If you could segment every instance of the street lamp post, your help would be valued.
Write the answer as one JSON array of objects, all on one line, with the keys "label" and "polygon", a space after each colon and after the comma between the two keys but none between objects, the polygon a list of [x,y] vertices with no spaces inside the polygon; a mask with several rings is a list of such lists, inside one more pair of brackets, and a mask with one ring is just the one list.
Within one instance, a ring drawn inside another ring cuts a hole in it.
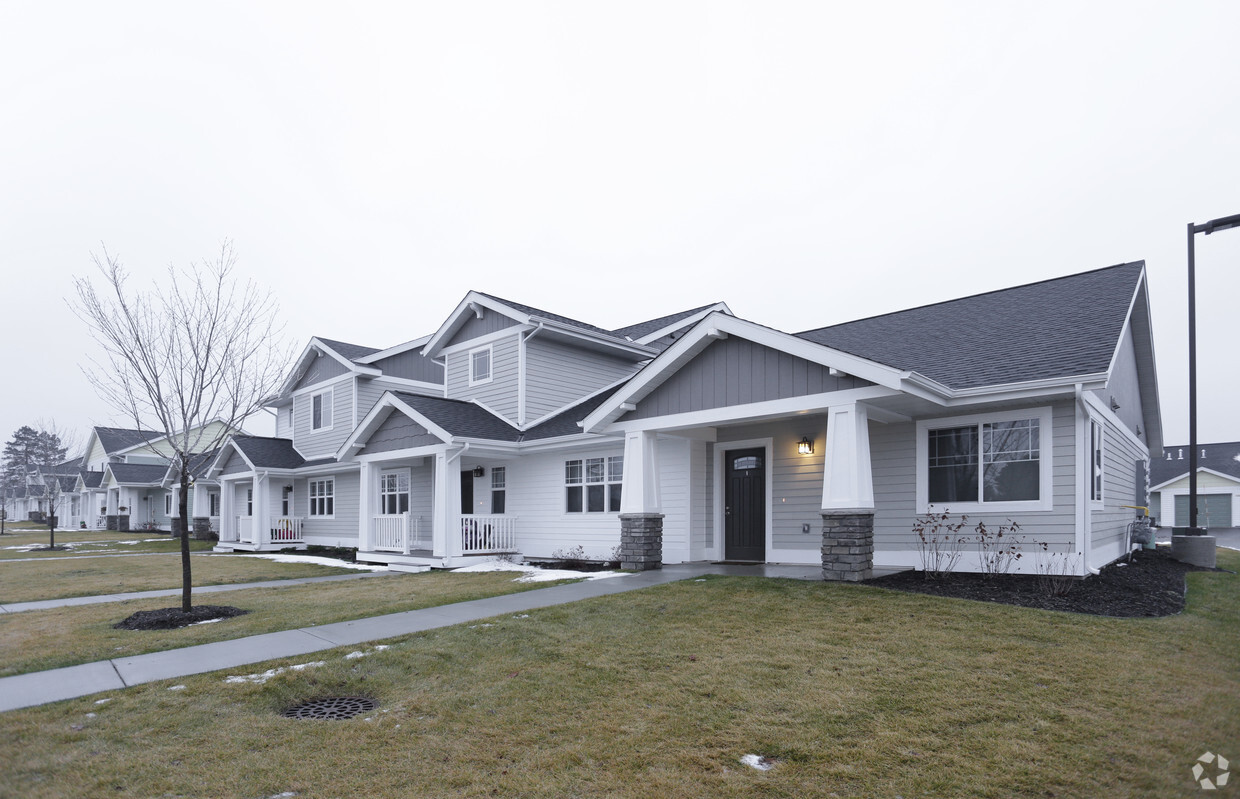
[{"label": "street lamp post", "polygon": [[1188,329],[1189,354],[1189,436],[1190,440],[1189,487],[1189,527],[1186,532],[1191,535],[1200,535],[1205,532],[1198,526],[1197,487],[1198,452],[1197,430],[1196,351],[1195,270],[1195,235],[1201,233],[1208,234],[1240,226],[1240,214],[1212,220],[1200,225],[1191,223],[1187,225],[1188,248]]}]

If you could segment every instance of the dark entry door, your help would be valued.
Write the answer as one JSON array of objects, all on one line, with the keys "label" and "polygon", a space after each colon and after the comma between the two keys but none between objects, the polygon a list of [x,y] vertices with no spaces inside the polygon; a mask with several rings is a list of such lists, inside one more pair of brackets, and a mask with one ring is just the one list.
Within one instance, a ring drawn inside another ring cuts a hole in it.
[{"label": "dark entry door", "polygon": [[472,470],[468,471],[463,471],[460,473],[461,487],[461,514],[474,514],[474,478]]},{"label": "dark entry door", "polygon": [[726,451],[725,456],[725,560],[765,561],[765,448]]}]

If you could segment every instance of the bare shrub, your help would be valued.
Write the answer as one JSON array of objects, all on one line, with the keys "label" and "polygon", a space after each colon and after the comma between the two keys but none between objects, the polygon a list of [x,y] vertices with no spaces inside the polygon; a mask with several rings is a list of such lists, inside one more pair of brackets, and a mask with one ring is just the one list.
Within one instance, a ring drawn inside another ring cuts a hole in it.
[{"label": "bare shrub", "polygon": [[975,529],[982,575],[988,578],[1008,573],[1014,564],[1024,556],[1022,552],[1024,537],[1015,535],[1021,529],[1018,523],[1008,518],[1006,524],[1002,524],[993,530],[987,528],[984,522],[979,522]]},{"label": "bare shrub", "polygon": [[923,575],[926,579],[938,579],[954,570],[962,555],[961,547],[967,538],[958,534],[967,522],[967,516],[962,515],[959,521],[953,521],[948,508],[939,513],[931,506],[926,514],[916,517],[911,529],[918,536],[918,547]]},{"label": "bare shrub", "polygon": [[1082,553],[1048,552],[1048,543],[1040,542],[1041,551],[1035,555],[1035,567],[1039,589],[1047,596],[1056,597],[1067,595],[1080,580],[1077,574]]}]

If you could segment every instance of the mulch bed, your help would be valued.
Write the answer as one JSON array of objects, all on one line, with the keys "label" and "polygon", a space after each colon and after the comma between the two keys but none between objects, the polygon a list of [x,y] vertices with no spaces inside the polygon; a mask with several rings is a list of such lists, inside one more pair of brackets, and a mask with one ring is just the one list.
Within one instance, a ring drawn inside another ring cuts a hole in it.
[{"label": "mulch bed", "polygon": [[1185,576],[1188,572],[1206,570],[1172,559],[1165,546],[1154,550],[1140,550],[1134,553],[1130,564],[1121,560],[1102,569],[1099,575],[1073,581],[1066,595],[1054,597],[1036,575],[1002,575],[989,578],[977,573],[952,573],[936,579],[927,579],[921,571],[908,571],[869,580],[866,584],[878,587],[948,597],[1001,603],[1041,609],[1114,617],[1155,617],[1173,615],[1183,610],[1186,590]]},{"label": "mulch bed", "polygon": [[140,630],[163,630],[179,628],[195,623],[243,615],[249,611],[230,606],[196,605],[188,612],[184,612],[179,607],[137,612],[112,626],[117,629]]}]

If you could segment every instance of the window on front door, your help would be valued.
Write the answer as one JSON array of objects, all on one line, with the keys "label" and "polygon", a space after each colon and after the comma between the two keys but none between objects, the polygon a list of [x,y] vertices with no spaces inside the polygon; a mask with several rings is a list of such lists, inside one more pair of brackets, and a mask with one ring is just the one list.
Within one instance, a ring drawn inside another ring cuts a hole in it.
[{"label": "window on front door", "polygon": [[409,511],[410,476],[408,470],[384,472],[380,475],[380,513],[386,515],[401,514]]}]

